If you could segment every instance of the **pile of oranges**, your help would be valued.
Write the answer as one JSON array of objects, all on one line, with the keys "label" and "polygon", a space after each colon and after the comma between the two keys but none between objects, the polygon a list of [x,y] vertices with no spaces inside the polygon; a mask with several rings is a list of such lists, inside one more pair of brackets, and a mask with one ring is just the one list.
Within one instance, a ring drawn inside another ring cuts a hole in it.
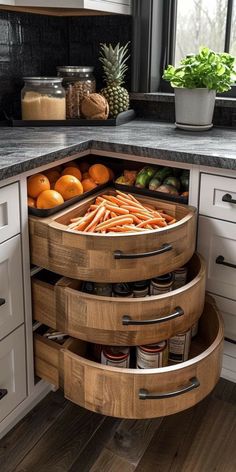
[{"label": "pile of oranges", "polygon": [[36,174],[28,178],[27,184],[28,202],[28,206],[40,209],[48,209],[59,205],[72,198],[80,195],[95,188],[99,185],[106,183],[114,178],[114,174],[112,170],[103,164],[96,164],[90,165],[86,162],[77,163],[73,161],[66,164],[66,167],[58,166],[41,173]]}]

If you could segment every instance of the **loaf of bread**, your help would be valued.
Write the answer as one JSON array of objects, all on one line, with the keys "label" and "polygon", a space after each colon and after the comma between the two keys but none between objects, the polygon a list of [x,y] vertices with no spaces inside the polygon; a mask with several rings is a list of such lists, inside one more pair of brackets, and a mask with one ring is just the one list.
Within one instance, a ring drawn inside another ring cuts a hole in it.
[{"label": "loaf of bread", "polygon": [[101,120],[105,120],[108,118],[109,112],[109,106],[107,101],[106,98],[101,95],[97,93],[91,93],[84,97],[81,104],[81,113],[84,118],[92,120],[94,119]]}]

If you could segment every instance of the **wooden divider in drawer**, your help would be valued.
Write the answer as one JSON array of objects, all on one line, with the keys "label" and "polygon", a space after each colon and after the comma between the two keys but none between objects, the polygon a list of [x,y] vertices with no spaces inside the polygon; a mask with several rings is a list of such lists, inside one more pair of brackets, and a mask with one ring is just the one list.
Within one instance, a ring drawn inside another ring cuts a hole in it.
[{"label": "wooden divider in drawer", "polygon": [[[190,328],[200,316],[203,310],[205,295],[205,263],[201,255],[195,254],[188,263],[188,283],[182,287],[166,294],[141,298],[127,298],[105,297],[87,294],[80,290],[80,282],[72,279],[60,278],[47,271],[43,271],[32,279],[33,316],[37,320],[69,335],[88,341],[102,344],[119,345],[131,345],[146,344],[166,339],[179,332],[183,332]],[[46,281],[52,277],[51,283]]]},{"label": "wooden divider in drawer", "polygon": [[115,190],[107,189],[97,193],[95,196],[91,196],[51,217],[41,218],[30,216],[29,223],[31,254],[31,262],[54,272],[75,279],[99,282],[115,282],[132,281],[150,278],[173,270],[185,264],[193,255],[195,248],[196,222],[196,209],[185,205],[175,204],[149,197],[140,196],[139,199],[142,203],[151,205],[164,211],[175,218],[177,222],[162,228],[137,232],[114,233],[102,234],[77,231],[69,228],[68,226],[73,218],[84,215],[97,196],[103,193],[113,195]]}]

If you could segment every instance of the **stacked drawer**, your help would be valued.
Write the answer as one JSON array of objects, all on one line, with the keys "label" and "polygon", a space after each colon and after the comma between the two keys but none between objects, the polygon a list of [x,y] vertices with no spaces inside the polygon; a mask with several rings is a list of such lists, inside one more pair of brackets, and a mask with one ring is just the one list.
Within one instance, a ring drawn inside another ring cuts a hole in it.
[{"label": "stacked drawer", "polygon": [[25,353],[24,315],[23,296],[22,268],[21,249],[20,222],[19,193],[18,184],[17,183],[0,188],[0,421],[6,417],[26,396],[26,376]]},{"label": "stacked drawer", "polygon": [[206,174],[201,174],[200,205],[199,229],[198,246],[199,251],[205,256],[208,261],[207,272],[207,290],[213,294],[216,301],[222,312],[225,325],[225,336],[230,342],[225,342],[225,354],[223,362],[224,372],[227,377],[236,379],[236,179],[225,177]]},{"label": "stacked drawer", "polygon": [[[151,418],[175,413],[193,405],[206,396],[215,385],[220,375],[223,332],[221,319],[215,307],[208,301],[204,307],[205,289],[205,265],[203,259],[195,253],[196,211],[190,207],[165,202],[146,197],[141,199],[146,203],[158,205],[179,220],[174,226],[135,235],[124,233],[104,235],[67,231],[67,225],[72,217],[89,206],[91,198],[52,217],[42,219],[30,216],[30,233],[32,262],[64,276],[53,285],[41,280],[33,279],[33,298],[34,318],[49,326],[72,336],[61,346],[39,334],[35,335],[35,365],[37,375],[64,389],[66,398],[88,409],[112,416],[128,418]],[[199,334],[189,360],[184,363],[155,369],[124,369],[100,364],[88,358],[87,353],[88,343],[127,346],[157,342],[189,329],[201,316]],[[136,299],[111,298],[86,294],[81,291],[81,281],[109,282],[134,281],[159,275],[176,269],[187,263],[189,268],[189,279],[187,285],[167,294]]]}]

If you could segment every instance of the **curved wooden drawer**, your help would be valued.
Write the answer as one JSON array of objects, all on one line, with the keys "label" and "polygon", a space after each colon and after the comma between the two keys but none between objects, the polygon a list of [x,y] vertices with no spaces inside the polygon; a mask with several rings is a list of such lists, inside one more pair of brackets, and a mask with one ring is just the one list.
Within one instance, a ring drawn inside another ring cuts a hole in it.
[{"label": "curved wooden drawer", "polygon": [[[80,281],[62,278],[54,285],[44,281],[37,279],[37,275],[32,281],[33,315],[35,319],[53,328],[67,333],[71,336],[95,343],[115,345],[131,345],[146,344],[169,338],[179,332],[183,332],[192,326],[202,313],[204,305],[205,291],[205,262],[200,255],[194,254],[188,264],[189,282],[183,287],[163,295],[140,298],[133,298],[123,299],[90,295],[80,291]],[[132,325],[126,323],[137,323]]]},{"label": "curved wooden drawer", "polygon": [[[126,418],[148,418],[166,416],[186,409],[196,404],[209,394],[216,384],[220,376],[223,345],[223,325],[221,317],[211,300],[206,302],[204,312],[200,320],[200,329],[198,335],[192,344],[191,351],[191,358],[187,362],[158,369],[123,369],[101,365],[86,358],[87,342],[71,339],[67,341],[67,348],[62,348],[59,355],[61,360],[58,365],[58,377],[60,385],[64,388],[65,397],[75,403],[85,408],[105,415]],[[48,358],[48,345],[45,350],[40,336],[35,337],[35,356],[36,373],[46,380],[50,379],[50,374],[44,371],[38,372],[38,360],[45,365],[50,362]],[[50,360],[53,356],[53,341],[50,345]],[[58,363],[58,345],[56,351]],[[158,398],[148,398],[150,395]]]},{"label": "curved wooden drawer", "polygon": [[139,200],[162,208],[177,219],[177,223],[160,229],[137,233],[126,233],[106,234],[84,233],[68,229],[71,218],[84,214],[96,197],[102,193],[115,193],[112,189],[99,191],[95,196],[91,196],[76,204],[69,209],[48,218],[29,217],[30,242],[31,246],[31,262],[59,274],[76,279],[109,282],[133,281],[150,278],[173,270],[185,264],[193,255],[195,248],[196,220],[196,208],[167,202],[148,197],[139,197]]}]

